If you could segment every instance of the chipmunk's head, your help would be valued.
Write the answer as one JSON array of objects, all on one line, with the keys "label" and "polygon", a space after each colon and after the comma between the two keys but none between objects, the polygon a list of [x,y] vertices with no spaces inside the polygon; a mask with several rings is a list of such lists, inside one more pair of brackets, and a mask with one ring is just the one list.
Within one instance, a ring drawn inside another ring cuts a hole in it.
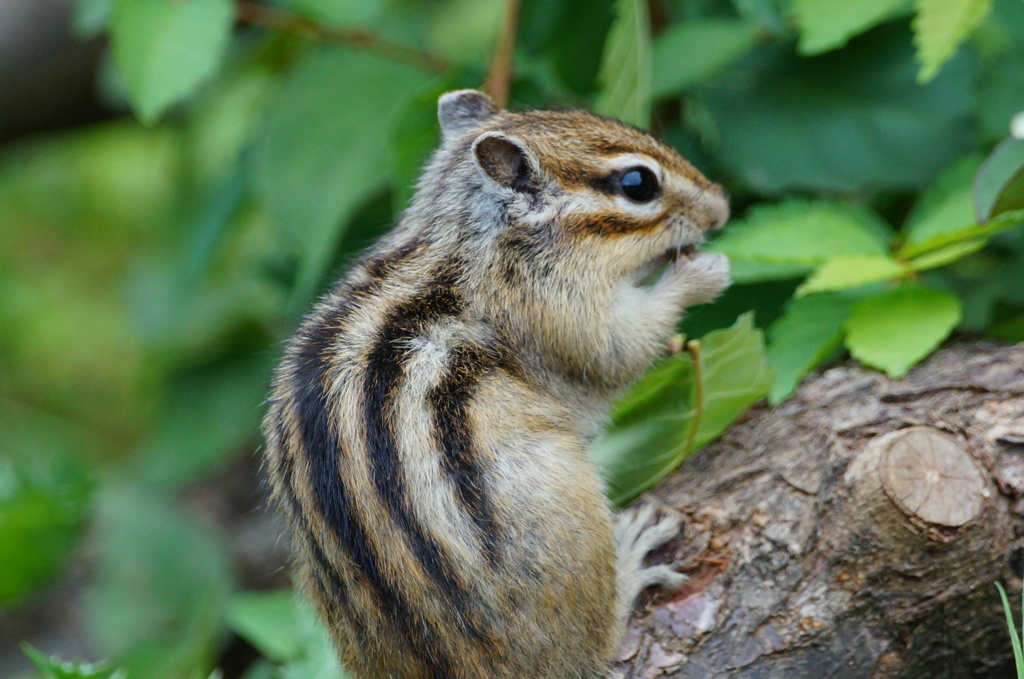
[{"label": "chipmunk's head", "polygon": [[[492,236],[490,271],[501,280],[491,287],[505,292],[508,304],[530,307],[514,320],[534,334],[534,339],[555,346],[562,362],[566,353],[583,355],[602,342],[616,344],[616,325],[631,324],[644,345],[658,345],[678,319],[682,307],[716,296],[727,283],[727,273],[721,274],[702,291],[691,289],[703,285],[692,269],[697,248],[708,231],[722,226],[730,214],[725,192],[667,146],[642,131],[615,120],[579,111],[501,111],[479,91],[461,90],[441,96],[438,114],[444,139],[438,167],[447,167],[474,209],[471,222]],[[652,346],[644,346],[644,367]],[[612,346],[608,350],[622,355],[623,347]],[[595,370],[588,359],[580,370]]]}]

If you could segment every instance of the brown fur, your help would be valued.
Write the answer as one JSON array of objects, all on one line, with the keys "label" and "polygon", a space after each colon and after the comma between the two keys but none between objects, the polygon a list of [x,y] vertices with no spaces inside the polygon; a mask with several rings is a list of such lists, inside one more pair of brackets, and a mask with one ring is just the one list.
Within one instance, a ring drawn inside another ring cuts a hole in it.
[{"label": "brown fur", "polygon": [[[604,422],[611,400],[657,357],[686,306],[711,300],[728,284],[727,265],[721,256],[701,254],[673,266],[650,288],[636,280],[664,252],[699,243],[705,230],[723,224],[728,212],[722,192],[667,146],[623,123],[581,112],[499,111],[480,93],[464,91],[443,96],[438,109],[445,140],[422,176],[417,197],[403,218],[310,313],[290,343],[276,377],[265,425],[268,472],[274,495],[294,534],[300,581],[325,621],[343,662],[357,679],[393,677],[593,678],[601,676],[615,652],[629,605],[638,588],[655,580],[678,582],[670,572],[640,569],[638,555],[673,534],[663,521],[643,539],[645,521],[628,521],[616,555],[612,518],[586,447]],[[608,179],[632,164],[649,165],[662,179],[663,195],[643,206],[617,194]]]}]

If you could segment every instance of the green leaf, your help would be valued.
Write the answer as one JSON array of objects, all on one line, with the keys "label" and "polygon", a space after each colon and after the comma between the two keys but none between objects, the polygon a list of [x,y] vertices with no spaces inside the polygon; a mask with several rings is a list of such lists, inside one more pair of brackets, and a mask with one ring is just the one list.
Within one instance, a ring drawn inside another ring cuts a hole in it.
[{"label": "green leaf", "polygon": [[653,46],[653,93],[655,97],[670,95],[704,81],[749,52],[761,37],[762,30],[755,22],[721,19],[692,19],[675,24],[658,37]]},{"label": "green leaf", "polygon": [[717,438],[748,408],[766,395],[773,381],[773,376],[766,358],[764,333],[754,325],[752,313],[742,315],[731,328],[709,333],[700,340],[704,387],[704,404],[692,450],[686,451],[688,455]]},{"label": "green leaf", "polygon": [[281,670],[281,679],[350,679],[351,675],[340,667],[337,655],[326,629],[316,615],[311,606],[304,601],[297,599],[295,609],[296,628],[300,635],[303,650],[300,658],[286,664]]},{"label": "green leaf", "polygon": [[432,88],[428,92],[415,98],[400,115],[389,146],[390,154],[390,170],[394,213],[399,214],[408,207],[415,193],[417,180],[439,139],[439,130],[437,120],[437,99],[446,89]]},{"label": "green leaf", "polygon": [[802,377],[831,355],[841,346],[844,325],[847,320],[854,300],[837,294],[821,294],[793,300],[787,306],[785,314],[772,324],[768,331],[769,340],[767,358],[775,376],[768,398],[772,405],[780,403],[793,393]]},{"label": "green leaf", "polygon": [[437,114],[438,99],[444,92],[475,86],[468,74],[457,73],[452,76],[434,81],[409,100],[403,110],[397,114],[389,146],[389,171],[392,190],[392,202],[395,214],[399,214],[408,207],[415,193],[416,183],[431,154],[438,145],[440,136]]},{"label": "green leaf", "polygon": [[335,650],[322,623],[308,604],[288,589],[271,592],[247,592],[234,596],[227,614],[227,623],[233,630],[252,644],[270,659],[284,664],[270,674],[265,667],[255,671],[252,678],[277,677],[281,679],[347,679],[350,675],[340,668]]},{"label": "green leaf", "polygon": [[188,96],[217,70],[228,43],[234,20],[234,6],[230,0],[115,0],[111,36],[114,60],[125,81],[131,103],[141,119],[152,123],[170,106]]},{"label": "green leaf", "polygon": [[428,49],[447,57],[453,61],[469,65],[484,64],[490,59],[498,40],[503,21],[507,12],[506,3],[501,0],[447,0],[436,4],[424,32]]},{"label": "green leaf", "polygon": [[[1008,631],[1010,636],[1016,671],[1018,677],[1024,676],[1024,648],[1022,648],[1022,638],[1017,632],[1012,609],[1010,605],[1004,588],[1001,583],[997,582],[995,584],[998,590],[1004,611]],[[1022,610],[1024,610],[1024,593],[1022,593]]]},{"label": "green leaf", "polygon": [[890,18],[909,4],[909,0],[859,0],[852,2],[845,0],[793,0],[792,9],[800,34],[798,45],[799,52],[806,55],[822,53],[845,45],[849,39]]},{"label": "green leaf", "polygon": [[269,354],[252,355],[205,367],[200,373],[187,375],[175,380],[169,380],[167,402],[156,419],[151,432],[143,441],[137,458],[127,465],[135,479],[151,484],[178,487],[197,480],[237,453],[248,442],[259,441],[258,429],[264,399],[269,387],[274,357]]},{"label": "green leaf", "polygon": [[[611,26],[615,22],[614,0],[522,0],[517,50],[521,55],[540,59],[558,82],[555,92],[567,87],[566,96],[589,96],[596,89],[606,39]],[[526,67],[527,58],[520,61],[520,67]]]},{"label": "green leaf", "polygon": [[987,333],[987,336],[999,339],[1005,342],[1015,343],[1024,342],[1024,314],[1021,314],[999,322],[993,325]]},{"label": "green leaf", "polygon": [[787,280],[802,278],[813,270],[812,266],[803,264],[783,264],[750,260],[730,259],[730,275],[734,283],[742,284]]},{"label": "green leaf", "polygon": [[[986,223],[975,224],[972,194],[972,184],[981,162],[978,156],[970,156],[955,164],[941,175],[933,187],[925,193],[910,216],[905,227],[907,238],[897,254],[902,258],[910,258],[918,270],[942,265],[949,262],[942,260],[959,251],[950,248],[957,245],[965,256],[973,246],[966,244],[1015,228],[1024,222],[1024,209],[1001,212]],[[921,257],[929,253],[928,259]]]},{"label": "green leaf", "polygon": [[[231,570],[223,536],[214,535],[153,490],[110,481],[103,487],[98,496],[96,518],[96,578],[86,597],[85,620],[99,652],[112,656],[135,677],[180,677],[208,670],[220,640],[221,621],[231,587]],[[131,606],[124,602],[129,593]]]},{"label": "green leaf", "polygon": [[876,190],[906,190],[923,186],[972,145],[973,76],[977,67],[969,55],[958,56],[947,65],[940,76],[924,87],[916,85],[912,55],[903,24],[884,25],[851,41],[845,49],[812,58],[799,58],[790,47],[776,44],[760,48],[716,76],[712,84],[691,89],[692,100],[687,101],[688,121],[697,127],[706,147],[733,176],[755,193],[774,195],[794,190],[826,191],[847,194]]},{"label": "green leaf", "polygon": [[25,642],[21,647],[43,679],[127,679],[127,674],[123,669],[113,668],[106,663],[95,663],[97,664],[63,661],[55,656],[46,656]]},{"label": "green leaf", "polygon": [[991,0],[915,0],[917,15],[913,22],[914,40],[917,50],[917,57],[922,66],[917,80],[923,84],[931,81],[936,76],[943,64],[951,58],[960,44],[974,31],[991,9]]},{"label": "green leaf", "polygon": [[[37,588],[53,580],[66,564],[86,523],[91,495],[89,485],[77,467],[61,460],[53,460],[15,463],[16,458],[6,456],[13,451],[5,450],[5,454],[0,455],[0,565],[0,606],[9,607],[23,600]],[[30,453],[38,458],[43,451],[34,448]]]},{"label": "green leaf", "polygon": [[977,222],[983,223],[1005,211],[1024,209],[1024,139],[1007,138],[1000,142],[977,171],[972,186],[974,213]]},{"label": "green leaf", "polygon": [[271,592],[246,592],[235,595],[232,599],[226,614],[226,622],[232,629],[255,647],[265,656],[277,662],[285,662],[303,656],[303,637],[299,627],[295,596],[291,590],[279,590]]},{"label": "green leaf", "polygon": [[[744,219],[730,225],[722,234],[705,248],[710,251],[726,254],[734,266],[733,277],[738,282],[776,278],[788,278],[803,274],[837,256],[850,255],[868,255],[883,256],[887,252],[888,228],[875,214],[863,209],[852,209],[836,203],[793,200],[781,203],[757,205]],[[745,270],[739,267],[745,264],[750,265]]]},{"label": "green leaf", "polygon": [[[191,221],[190,227],[191,233],[180,271],[183,283],[194,296],[194,288],[202,279],[231,226],[233,217],[237,214],[243,203],[245,196],[244,178],[238,167],[212,189],[200,204],[197,214]],[[180,322],[180,317],[174,320]]]},{"label": "green leaf", "polygon": [[796,296],[801,297],[813,293],[837,291],[858,287],[863,285],[885,281],[904,276],[910,272],[908,266],[885,255],[841,255],[828,260],[813,273],[796,291]]},{"label": "green leaf", "polygon": [[986,244],[986,239],[981,238],[977,239],[958,242],[932,250],[909,260],[907,264],[912,271],[921,271],[941,267],[949,264],[983,248]]},{"label": "green leaf", "polygon": [[[983,68],[978,79],[975,100],[975,113],[981,138],[986,141],[996,141],[1004,138],[1010,130],[1010,122],[1021,109],[1020,92],[1024,91],[1024,40],[1007,35],[1000,31],[1000,48],[995,55],[983,62]],[[1019,0],[997,0],[994,13],[999,15],[1000,5],[1011,15],[1023,14],[1019,8]],[[997,17],[995,16],[983,23],[983,27],[990,27]],[[1001,45],[1010,45],[1008,50]]]},{"label": "green leaf", "polygon": [[912,257],[924,251],[923,245],[945,236],[960,240],[959,234],[971,228],[974,224],[971,191],[971,184],[981,162],[981,157],[973,155],[962,159],[945,170],[922,196],[907,220],[904,230],[906,237],[899,254],[904,257]]},{"label": "green leaf", "polygon": [[847,325],[846,345],[852,355],[861,362],[884,371],[892,378],[901,377],[915,364],[924,358],[950,334],[962,317],[961,303],[958,298],[950,294],[923,287],[905,286],[895,290],[861,300],[853,306]]},{"label": "green leaf", "polygon": [[266,659],[259,659],[247,668],[241,679],[279,679],[279,673],[275,665]]},{"label": "green leaf", "polygon": [[340,2],[336,0],[274,0],[273,3],[288,9],[317,23],[332,26],[350,26],[358,28],[363,28],[374,24],[381,16],[384,3],[380,0],[361,0],[357,2]]},{"label": "green leaf", "polygon": [[733,4],[737,13],[743,19],[756,22],[770,30],[773,35],[780,36],[784,35],[788,37],[791,32],[787,15],[791,12],[790,0],[734,0]]},{"label": "green leaf", "polygon": [[941,233],[913,247],[904,247],[899,254],[904,257],[909,256],[913,257],[912,261],[919,261],[923,254],[946,248],[954,245],[972,241],[976,239],[985,239],[996,234],[1014,229],[1024,223],[1024,210],[1017,210],[1006,212],[984,224],[977,224],[968,226],[962,229],[946,233]]},{"label": "green leaf", "polygon": [[605,43],[599,75],[603,90],[595,103],[595,111],[645,129],[649,126],[652,94],[652,54],[649,17],[646,0],[616,0],[615,5],[616,18],[610,29]]},{"label": "green leaf", "polygon": [[268,112],[266,126],[248,158],[251,186],[256,196],[273,217],[285,243],[299,254],[299,271],[292,298],[292,309],[304,308],[334,258],[335,249],[348,221],[362,202],[386,185],[388,156],[385,150],[393,134],[395,120],[410,100],[427,83],[427,76],[415,69],[360,52],[329,46],[311,51],[292,68]]},{"label": "green leaf", "polygon": [[114,0],[75,0],[72,5],[72,28],[77,35],[85,38],[94,37],[107,28],[112,12]]},{"label": "green leaf", "polygon": [[[767,393],[771,383],[771,373],[766,362],[762,332],[753,326],[752,315],[746,313],[730,328],[709,333],[700,342],[700,364],[695,364],[691,353],[679,354],[656,364],[613,409],[611,426],[592,448],[595,461],[606,474],[610,499],[618,506],[625,505],[674,469],[691,453],[720,435],[744,410]],[[697,393],[703,394],[703,402],[697,407]]]}]

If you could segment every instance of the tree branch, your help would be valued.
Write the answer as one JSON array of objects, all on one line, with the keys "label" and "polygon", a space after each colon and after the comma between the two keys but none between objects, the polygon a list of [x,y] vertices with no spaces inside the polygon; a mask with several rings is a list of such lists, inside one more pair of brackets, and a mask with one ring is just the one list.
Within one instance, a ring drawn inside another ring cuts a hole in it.
[{"label": "tree branch", "polygon": [[483,86],[484,90],[499,107],[503,108],[507,105],[513,72],[513,57],[517,39],[521,0],[507,0],[506,13],[500,38],[493,57],[487,77]]},{"label": "tree branch", "polygon": [[236,15],[239,22],[277,32],[291,34],[310,39],[339,44],[366,50],[392,60],[398,61],[420,69],[439,74],[445,73],[451,65],[447,60],[437,55],[396,42],[369,31],[357,29],[325,27],[308,18],[294,13],[260,4],[251,0],[237,0]]}]

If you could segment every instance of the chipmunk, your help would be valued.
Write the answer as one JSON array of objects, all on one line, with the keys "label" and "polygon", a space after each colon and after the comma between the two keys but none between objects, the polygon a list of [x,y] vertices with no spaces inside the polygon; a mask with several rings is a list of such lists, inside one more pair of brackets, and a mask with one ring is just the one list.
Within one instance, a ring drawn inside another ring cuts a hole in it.
[{"label": "chipmunk", "polygon": [[278,369],[265,422],[266,464],[274,496],[294,534],[301,583],[323,618],[344,665],[358,679],[402,677],[537,679],[604,676],[614,657],[634,599],[641,588],[656,582],[677,587],[684,577],[667,566],[640,568],[643,555],[679,534],[678,518],[647,525],[651,512],[631,513],[618,522],[618,557],[612,515],[586,447],[604,425],[612,401],[661,354],[685,307],[713,300],[729,283],[727,259],[695,250],[707,231],[725,223],[729,209],[724,193],[675,152],[634,127],[586,112],[500,111],[483,93],[466,89],[441,96],[438,113],[443,140],[419,181],[417,194],[398,225],[360,258],[336,287],[315,306],[291,341]]}]

